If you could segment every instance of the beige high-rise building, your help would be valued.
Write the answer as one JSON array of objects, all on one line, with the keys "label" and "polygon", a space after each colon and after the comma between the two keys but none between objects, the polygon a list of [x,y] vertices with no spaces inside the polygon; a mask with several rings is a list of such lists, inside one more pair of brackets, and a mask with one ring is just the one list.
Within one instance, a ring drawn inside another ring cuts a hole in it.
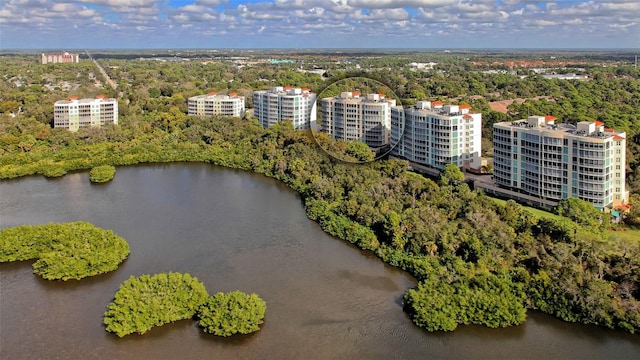
[{"label": "beige high-rise building", "polygon": [[357,91],[352,92],[343,92],[338,96],[321,99],[321,122],[319,130],[330,135],[333,139],[352,141],[357,140],[365,143],[371,147],[377,148],[389,145],[391,128],[391,108],[396,106],[396,100],[386,98],[385,94],[370,94],[363,96]]},{"label": "beige high-rise building", "polygon": [[316,94],[312,92],[307,88],[294,88],[289,85],[284,87],[275,87],[267,91],[254,91],[253,96],[254,116],[265,129],[282,121],[291,121],[295,129],[305,130],[310,128],[311,124],[315,122],[316,117],[315,110],[315,104]]},{"label": "beige high-rise building", "polygon": [[76,96],[72,96],[65,100],[56,101],[54,105],[54,128],[64,128],[74,132],[83,127],[99,127],[108,124],[118,124],[118,103],[116,99],[112,98],[106,98],[103,94],[94,99],[80,99]]},{"label": "beige high-rise building", "polygon": [[196,96],[188,98],[188,115],[203,116],[209,116],[218,115],[243,118],[245,110],[245,100],[244,96],[238,96],[238,94],[234,92],[225,95],[212,92],[208,94]]},{"label": "beige high-rise building", "polygon": [[576,126],[569,124],[556,124],[556,118],[551,116],[531,116],[526,119],[510,122],[495,123],[493,127],[494,155],[494,180],[497,185],[545,199],[557,201],[573,197],[579,198],[589,202],[599,209],[616,207],[628,201],[629,194],[625,187],[626,132],[604,127],[604,123],[597,121],[581,121]]},{"label": "beige high-rise building", "polygon": [[466,167],[477,169],[481,168],[481,140],[482,122],[480,113],[472,112],[468,105],[445,105],[440,101],[418,101],[414,107],[393,107],[391,114],[392,121],[391,144],[398,144],[392,149],[391,154],[402,157],[410,161],[431,167],[441,169],[448,164],[454,164],[460,167]]}]

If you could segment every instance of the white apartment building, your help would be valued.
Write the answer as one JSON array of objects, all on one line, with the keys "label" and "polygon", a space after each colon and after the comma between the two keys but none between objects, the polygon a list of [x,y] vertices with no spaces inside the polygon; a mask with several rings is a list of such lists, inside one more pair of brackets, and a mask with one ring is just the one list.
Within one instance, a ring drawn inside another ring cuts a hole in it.
[{"label": "white apartment building", "polygon": [[66,52],[62,53],[49,54],[41,53],[41,64],[54,63],[79,63],[79,54],[73,54]]},{"label": "white apartment building", "polygon": [[579,122],[576,126],[569,124],[556,124],[553,116],[531,116],[526,119],[510,122],[495,123],[493,127],[494,157],[494,180],[497,185],[545,199],[557,201],[571,197],[575,197],[588,201],[598,208],[615,207],[628,201],[629,193],[625,190],[626,133],[605,127],[603,123],[598,121],[591,122],[587,121]]},{"label": "white apartment building", "polygon": [[65,100],[56,101],[54,105],[54,128],[64,128],[74,132],[83,127],[99,127],[106,124],[118,124],[118,103],[116,99],[112,98],[106,98],[103,94],[94,99],[79,99],[74,95]]},{"label": "white apartment building", "polygon": [[391,136],[391,144],[398,144],[392,149],[391,154],[420,164],[439,169],[450,163],[455,164],[460,167],[478,169],[482,166],[481,153],[481,137],[482,125],[481,114],[472,112],[469,105],[445,105],[440,101],[421,101],[412,107],[393,107],[391,114],[392,127]]},{"label": "white apartment building", "polygon": [[265,129],[281,121],[291,121],[295,129],[305,130],[310,128],[311,123],[315,123],[316,118],[315,107],[316,94],[311,92],[309,88],[294,88],[290,86],[284,87],[275,87],[267,91],[254,91],[253,96],[254,116]]},{"label": "white apartment building", "polygon": [[209,116],[218,115],[241,118],[244,116],[245,106],[245,100],[244,96],[238,96],[238,94],[234,92],[225,95],[212,92],[208,94],[191,97],[188,98],[188,115],[203,116]]},{"label": "white apartment building", "polygon": [[378,148],[389,144],[391,129],[391,108],[396,106],[396,100],[388,99],[382,94],[368,94],[363,98],[358,91],[353,92],[343,92],[338,96],[321,99],[321,120],[320,131],[325,132],[335,139],[351,141],[355,140],[363,142],[373,148]]}]

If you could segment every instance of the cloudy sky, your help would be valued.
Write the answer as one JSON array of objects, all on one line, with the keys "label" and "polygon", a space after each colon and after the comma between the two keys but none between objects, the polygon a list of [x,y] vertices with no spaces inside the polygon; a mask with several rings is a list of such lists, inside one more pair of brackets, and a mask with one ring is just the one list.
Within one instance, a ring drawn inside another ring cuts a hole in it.
[{"label": "cloudy sky", "polygon": [[0,49],[22,49],[171,48],[640,48],[640,0],[339,0],[17,0],[0,0]]}]

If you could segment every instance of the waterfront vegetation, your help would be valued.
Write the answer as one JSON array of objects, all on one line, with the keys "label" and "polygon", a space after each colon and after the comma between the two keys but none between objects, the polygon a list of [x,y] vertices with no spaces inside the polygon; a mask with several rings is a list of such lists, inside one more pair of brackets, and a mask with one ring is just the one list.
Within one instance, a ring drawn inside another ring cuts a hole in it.
[{"label": "waterfront vegetation", "polygon": [[111,181],[114,178],[116,171],[115,167],[110,165],[102,165],[93,168],[90,170],[89,175],[90,181],[93,183],[103,183]]},{"label": "waterfront vegetation", "polygon": [[[405,294],[405,308],[415,323],[430,330],[451,330],[460,324],[479,324],[496,327],[518,324],[525,320],[525,309],[538,309],[568,321],[588,323],[634,332],[640,330],[640,240],[612,235],[608,217],[578,201],[563,202],[562,217],[543,216],[511,201],[498,202],[456,180],[456,173],[445,173],[437,182],[407,171],[406,161],[386,160],[357,165],[334,160],[317,147],[350,156],[344,144],[318,134],[293,130],[288,122],[264,130],[255,121],[216,117],[200,118],[185,115],[186,97],[207,90],[235,90],[254,83],[253,77],[271,77],[280,85],[320,84],[320,80],[281,67],[237,73],[221,64],[159,65],[102,59],[103,64],[122,90],[120,126],[82,129],[75,133],[48,127],[31,102],[28,109],[33,115],[13,118],[2,114],[0,129],[0,179],[39,174],[49,176],[106,165],[117,166],[159,162],[194,161],[256,172],[281,180],[300,194],[309,218],[316,220],[326,232],[370,251],[389,264],[400,267],[418,278],[419,285]],[[547,80],[533,75],[524,80],[509,74],[486,75],[474,70],[469,64],[444,60],[435,73],[385,70],[366,74],[389,85],[405,104],[417,99],[460,96],[482,112],[488,129],[493,122],[515,119],[526,113],[551,114],[569,122],[599,118],[609,125],[628,131],[629,190],[640,191],[640,137],[637,133],[640,128],[640,72],[629,67],[613,68],[592,67],[593,82]],[[525,107],[513,106],[509,115],[489,111],[486,99],[469,98],[475,94],[483,95],[496,89],[504,96],[553,96],[557,102],[527,101]],[[634,207],[627,220],[632,227],[640,223],[640,196],[632,195]],[[182,81],[208,69],[215,70],[201,80]],[[387,64],[382,60],[369,59],[361,65]],[[335,71],[337,78],[347,73]],[[229,77],[239,80],[222,82]]]},{"label": "waterfront vegetation", "polygon": [[227,293],[219,292],[208,298],[199,308],[196,315],[199,321],[199,325],[204,332],[226,337],[236,334],[247,334],[260,330],[259,325],[263,323],[266,310],[266,303],[257,294],[248,294],[238,291]]},{"label": "waterfront vegetation", "polygon": [[79,279],[115,270],[118,266],[129,254],[129,247],[126,241],[109,230],[100,229],[87,222],[71,222],[71,223],[36,225],[24,225],[2,229],[0,233],[0,262],[19,261],[36,259],[33,268],[35,273],[49,280],[62,280]]},{"label": "waterfront vegetation", "polygon": [[104,322],[107,331],[115,333],[120,337],[134,333],[143,334],[154,327],[180,320],[193,318],[199,306],[207,300],[208,294],[204,285],[196,278],[188,274],[170,272],[153,275],[144,275],[137,277],[131,277],[122,283],[113,300],[109,305],[104,315]]},{"label": "waterfront vegetation", "polygon": [[265,316],[266,304],[258,295],[236,291],[225,294],[220,292],[209,296],[204,284],[190,274],[170,272],[153,275],[132,276],[122,284],[104,314],[103,322],[106,327],[106,331],[114,333],[121,337],[134,333],[143,334],[155,327],[185,319],[197,318],[204,332],[222,336],[230,336],[234,334],[247,334],[258,330]]}]

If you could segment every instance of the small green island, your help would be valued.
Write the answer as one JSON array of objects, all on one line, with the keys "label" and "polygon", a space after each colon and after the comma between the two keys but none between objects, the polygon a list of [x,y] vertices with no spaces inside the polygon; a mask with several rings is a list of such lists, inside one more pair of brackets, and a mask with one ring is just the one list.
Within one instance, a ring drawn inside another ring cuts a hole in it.
[{"label": "small green island", "polygon": [[101,165],[95,167],[90,170],[89,175],[90,181],[93,183],[105,183],[111,181],[114,177],[116,172],[116,168],[111,165]]},{"label": "small green island", "polygon": [[121,262],[126,259],[130,252],[128,243],[112,231],[99,228],[89,223],[80,221],[67,223],[36,225],[24,225],[2,229],[0,233],[0,262],[23,261],[37,259],[33,265],[33,272],[48,280],[64,280],[79,279],[104,273],[115,270]]},{"label": "small green island", "polygon": [[266,310],[266,303],[255,294],[250,295],[237,291],[226,294],[218,293],[210,297],[203,283],[189,274],[169,272],[152,275],[132,276],[122,284],[105,312],[103,321],[107,331],[115,333],[120,337],[134,333],[143,334],[154,327],[185,319],[197,318],[204,332],[222,336],[229,336],[235,334],[247,334],[258,330]]}]

